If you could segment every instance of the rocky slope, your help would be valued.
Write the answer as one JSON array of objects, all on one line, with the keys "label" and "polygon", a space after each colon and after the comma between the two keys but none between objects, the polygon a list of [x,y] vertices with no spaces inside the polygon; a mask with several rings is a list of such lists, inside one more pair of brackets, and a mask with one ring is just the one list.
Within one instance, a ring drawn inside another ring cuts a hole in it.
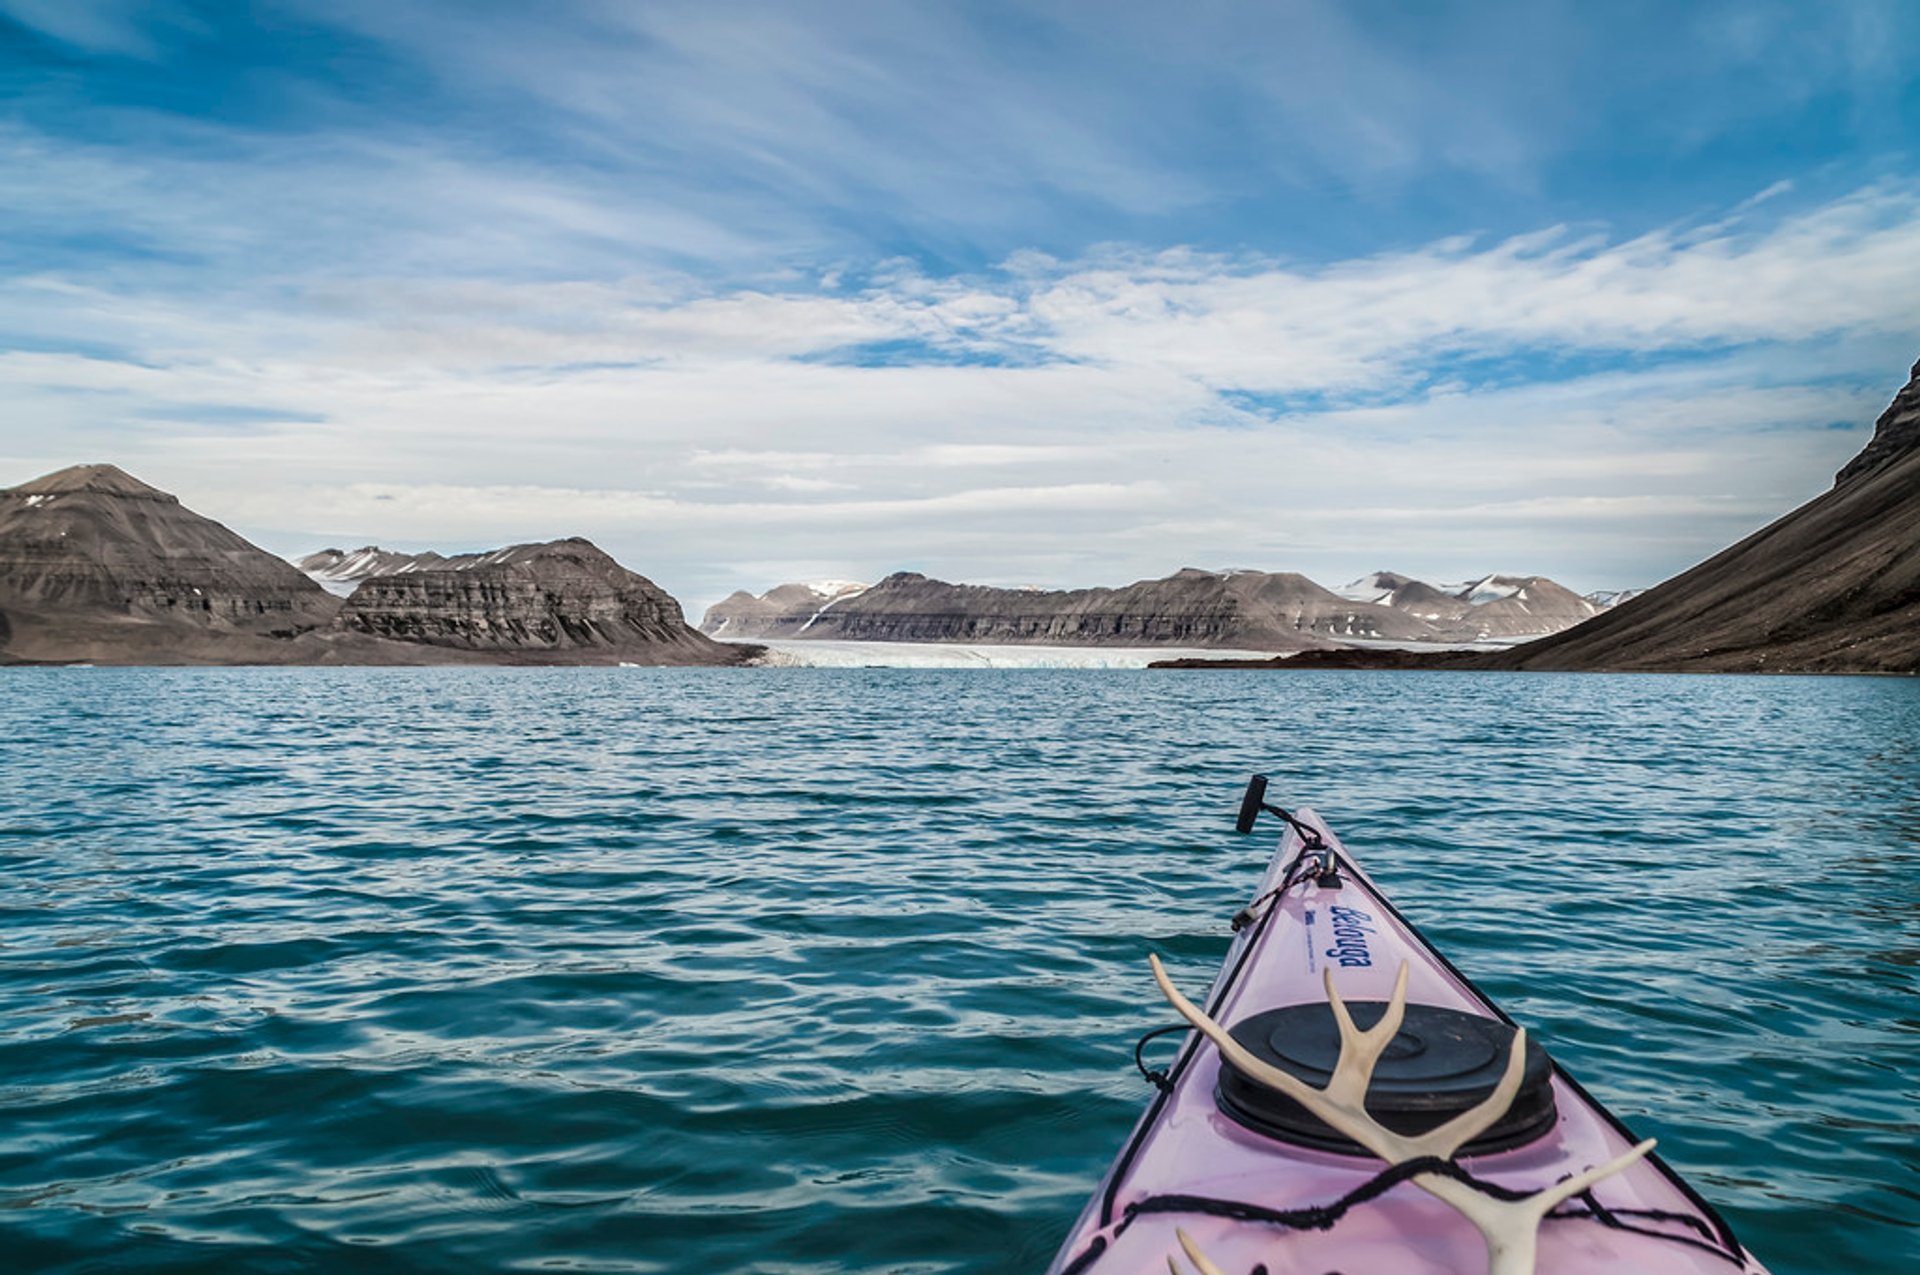
[{"label": "rocky slope", "polygon": [[600,652],[658,663],[699,664],[738,662],[742,649],[715,642],[686,626],[679,604],[651,581],[626,569],[588,541],[576,538],[445,558],[433,564],[364,578],[343,606],[338,621],[344,629],[380,638],[465,650],[522,655],[571,652]]},{"label": "rocky slope", "polygon": [[1189,645],[1296,650],[1353,640],[1456,642],[1513,639],[1554,631],[1596,614],[1599,608],[1544,577],[1487,577],[1451,592],[1397,573],[1377,572],[1335,593],[1297,574],[1250,571],[1211,572],[1190,568],[1163,579],[1137,582],[1122,588],[1063,591],[1015,590],[951,584],[909,572],[892,575],[876,586],[787,584],[756,597],[741,591],[708,609],[700,628],[714,636],[897,641],[1125,645]]},{"label": "rocky slope", "polygon": [[120,662],[218,662],[222,651],[268,653],[330,624],[340,603],[298,571],[219,524],[187,509],[175,498],[106,463],[71,467],[0,492],[0,659]]},{"label": "rocky slope", "polygon": [[1838,473],[1832,489],[1718,555],[1574,629],[1480,661],[1495,668],[1722,671],[1920,672],[1920,363],[1878,423],[1872,441]]}]

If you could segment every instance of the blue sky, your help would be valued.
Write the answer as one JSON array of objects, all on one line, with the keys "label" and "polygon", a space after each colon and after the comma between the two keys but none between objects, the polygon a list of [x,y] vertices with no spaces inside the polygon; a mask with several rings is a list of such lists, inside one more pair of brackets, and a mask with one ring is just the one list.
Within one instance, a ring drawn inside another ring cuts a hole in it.
[{"label": "blue sky", "polygon": [[1920,353],[1920,86],[1904,52],[1920,46],[1920,8],[1905,3],[1127,4],[178,3],[0,0],[0,483],[83,460],[113,460],[282,553],[347,542],[450,549],[586,533],[697,608],[734,588],[907,569],[1002,585],[1117,583],[1190,565],[1301,570],[1332,585],[1379,567],[1449,580],[1491,570],[1545,572],[1583,589],[1651,584],[1823,488]]}]

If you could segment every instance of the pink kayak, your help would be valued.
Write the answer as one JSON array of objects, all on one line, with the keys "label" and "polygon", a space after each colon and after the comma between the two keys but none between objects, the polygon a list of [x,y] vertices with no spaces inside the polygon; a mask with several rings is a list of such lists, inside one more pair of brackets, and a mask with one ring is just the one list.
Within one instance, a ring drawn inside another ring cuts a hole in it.
[{"label": "pink kayak", "polygon": [[[1200,1010],[1159,977],[1177,1008],[1195,1024],[1169,1068],[1148,1074],[1160,1089],[1050,1267],[1053,1275],[1185,1272],[1280,1275],[1552,1275],[1764,1272],[1711,1207],[1535,1045],[1385,899],[1317,816],[1265,804],[1265,778],[1256,776],[1241,811],[1243,833],[1264,810],[1285,820],[1287,829],[1250,905],[1235,920],[1236,938]],[[1404,1010],[1395,1005],[1395,980],[1404,979]]]}]

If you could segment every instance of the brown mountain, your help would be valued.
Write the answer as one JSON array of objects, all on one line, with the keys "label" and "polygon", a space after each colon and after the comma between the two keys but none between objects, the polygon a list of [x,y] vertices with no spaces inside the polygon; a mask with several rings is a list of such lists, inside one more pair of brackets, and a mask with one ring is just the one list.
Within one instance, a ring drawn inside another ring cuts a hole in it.
[{"label": "brown mountain", "polygon": [[386,639],[468,651],[529,655],[597,652],[657,664],[740,663],[752,649],[718,643],[686,626],[679,603],[648,579],[626,569],[587,540],[574,538],[439,559],[434,565],[364,578],[343,606],[338,622],[344,629]]},{"label": "brown mountain", "polygon": [[1909,381],[1878,421],[1873,439],[1837,476],[1832,489],[1700,565],[1566,632],[1481,660],[1486,666],[1522,669],[1879,672],[1920,672],[1920,367],[1916,363]]},{"label": "brown mountain", "polygon": [[178,500],[108,464],[73,466],[0,492],[0,660],[217,663],[223,650],[250,662],[284,648],[289,640],[331,624],[339,603],[301,573],[226,528],[183,507]]}]

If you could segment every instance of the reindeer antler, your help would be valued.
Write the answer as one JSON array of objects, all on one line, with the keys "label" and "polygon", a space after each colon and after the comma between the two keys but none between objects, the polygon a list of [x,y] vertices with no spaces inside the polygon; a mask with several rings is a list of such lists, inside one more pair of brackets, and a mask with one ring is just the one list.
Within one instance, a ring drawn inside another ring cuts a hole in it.
[{"label": "reindeer antler", "polygon": [[1402,961],[1387,1010],[1371,1030],[1358,1030],[1333,984],[1331,969],[1324,971],[1323,983],[1341,1036],[1341,1049],[1333,1074],[1324,1089],[1317,1089],[1254,1056],[1173,986],[1156,956],[1149,957],[1156,981],[1173,1006],[1220,1049],[1221,1053],[1248,1077],[1282,1091],[1332,1127],[1392,1165],[1423,1156],[1448,1157],[1504,1116],[1518,1092],[1524,1073],[1525,1030],[1516,1033],[1506,1070],[1493,1092],[1482,1103],[1422,1135],[1404,1135],[1379,1125],[1364,1107],[1376,1062],[1397,1034],[1404,1016],[1408,966]]},{"label": "reindeer antler", "polygon": [[[1223,1057],[1251,1079],[1282,1091],[1318,1118],[1391,1165],[1426,1156],[1447,1159],[1506,1114],[1519,1090],[1525,1066],[1525,1031],[1516,1030],[1505,1073],[1487,1100],[1421,1135],[1405,1135],[1381,1126],[1365,1109],[1365,1100],[1378,1059],[1398,1033],[1404,1014],[1409,965],[1402,961],[1387,1010],[1371,1029],[1359,1030],[1334,986],[1330,968],[1322,980],[1342,1039],[1339,1056],[1327,1085],[1319,1090],[1256,1057],[1172,985],[1156,955],[1148,957],[1158,986],[1176,1010],[1218,1047]],[[1538,1224],[1554,1206],[1644,1157],[1656,1143],[1648,1139],[1614,1160],[1515,1202],[1484,1195],[1467,1182],[1432,1174],[1417,1174],[1411,1181],[1461,1213],[1480,1230],[1488,1245],[1490,1275],[1533,1275]],[[1197,1266],[1204,1260],[1186,1236],[1176,1232]]]}]

